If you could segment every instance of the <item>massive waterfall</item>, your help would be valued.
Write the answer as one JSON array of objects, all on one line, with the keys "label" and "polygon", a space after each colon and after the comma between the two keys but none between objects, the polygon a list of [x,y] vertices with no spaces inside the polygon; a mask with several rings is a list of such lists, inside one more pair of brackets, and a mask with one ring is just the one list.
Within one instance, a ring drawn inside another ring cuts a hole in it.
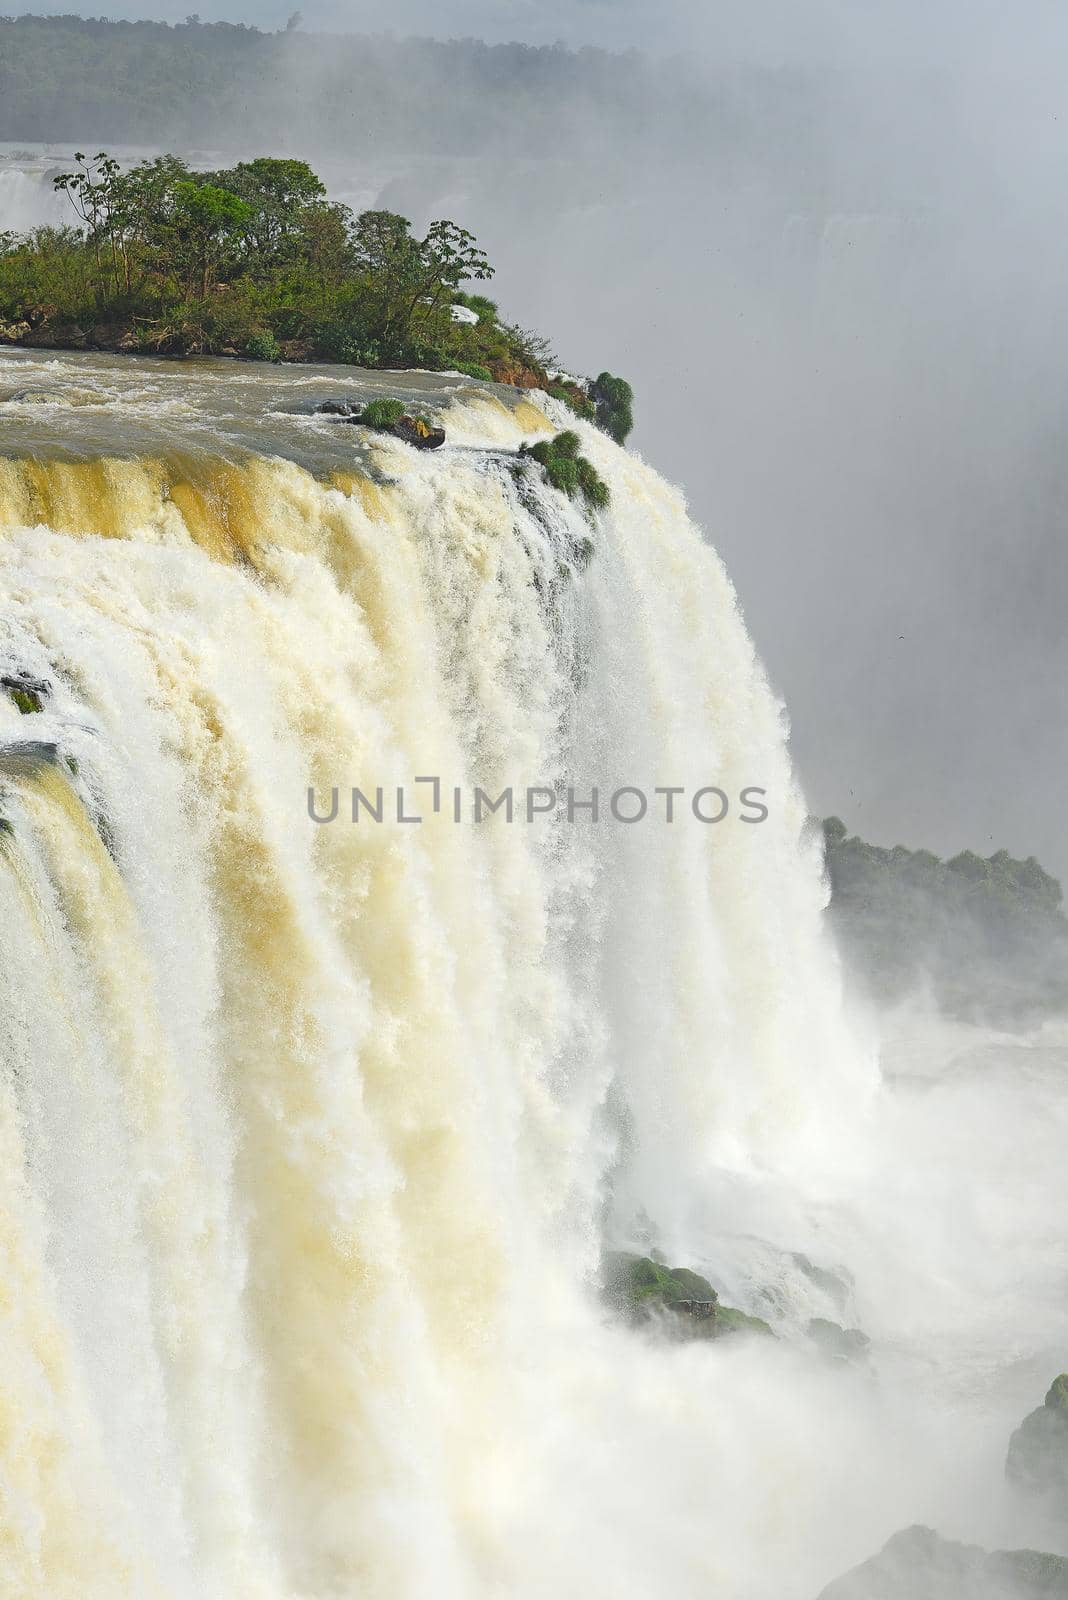
[{"label": "massive waterfall", "polygon": [[[0,1572],[17,1600],[563,1600],[575,1596],[808,1600],[839,1565],[866,1554],[913,1509],[899,1464],[918,1440],[860,1377],[811,1370],[788,1336],[803,1281],[783,1283],[781,1340],[661,1347],[612,1322],[596,1292],[601,1249],[655,1239],[670,1258],[703,1264],[742,1299],[779,1245],[846,1250],[849,1230],[831,1222],[876,1091],[865,1045],[844,1022],[834,962],[821,933],[822,861],[790,772],[781,707],[764,678],[721,563],[657,473],[583,424],[582,446],[612,490],[593,525],[516,453],[566,420],[551,402],[460,381],[9,354],[0,361],[0,675],[22,691],[0,696]],[[386,390],[432,407],[449,439],[436,455],[313,414],[316,401]],[[650,797],[642,823],[616,821],[609,797],[627,788]],[[691,797],[714,786],[730,801],[722,822],[699,821]],[[474,796],[512,788],[517,808],[473,819]],[[946,1456],[924,1435],[917,1482],[937,1484]],[[747,786],[765,791],[766,821],[745,823],[736,799]],[[352,788],[383,809],[352,821]],[[684,791],[667,823],[664,787]]]}]

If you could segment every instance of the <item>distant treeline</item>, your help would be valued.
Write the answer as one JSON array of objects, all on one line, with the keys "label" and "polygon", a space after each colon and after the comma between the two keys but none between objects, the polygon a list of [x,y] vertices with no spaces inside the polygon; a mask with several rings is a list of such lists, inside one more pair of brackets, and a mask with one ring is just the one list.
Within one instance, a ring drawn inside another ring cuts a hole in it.
[{"label": "distant treeline", "polygon": [[945,1012],[975,1020],[1010,1022],[1068,1010],[1068,921],[1063,914],[1061,885],[1032,856],[1020,861],[1002,850],[985,859],[967,850],[946,861],[926,850],[877,847],[849,834],[843,822],[834,816],[823,823],[832,896],[830,915],[847,962],[874,996],[890,1003],[926,989]]},{"label": "distant treeline", "polygon": [[659,141],[692,137],[694,107],[708,98],[700,85],[683,83],[678,67],[656,66],[637,56],[528,46],[311,34],[294,30],[272,34],[234,24],[133,22],[26,16],[0,19],[0,140],[146,144],[156,148],[241,148],[277,143],[283,129],[290,148],[348,157],[355,165],[372,152],[407,150],[429,158],[443,154],[545,154],[549,144],[585,130],[590,160],[599,138],[637,151],[654,133]]}]

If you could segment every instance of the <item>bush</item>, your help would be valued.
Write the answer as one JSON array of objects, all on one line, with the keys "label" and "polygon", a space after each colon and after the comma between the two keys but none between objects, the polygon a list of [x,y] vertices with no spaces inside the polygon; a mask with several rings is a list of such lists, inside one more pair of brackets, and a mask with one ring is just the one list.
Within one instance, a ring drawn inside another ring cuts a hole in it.
[{"label": "bush", "polygon": [[457,361],[452,364],[455,370],[468,377],[482,381],[493,381],[492,374],[488,367],[480,364],[461,361]]},{"label": "bush", "polygon": [[592,464],[585,458],[579,457],[576,462],[579,488],[592,508],[599,510],[605,509],[609,503],[610,493],[607,485],[599,476]]},{"label": "bush", "polygon": [[370,402],[364,407],[359,420],[364,426],[378,430],[388,430],[404,416],[406,408],[403,403],[394,398],[383,397]]},{"label": "bush", "polygon": [[555,383],[549,386],[548,392],[550,397],[567,405],[577,417],[587,421],[596,421],[596,405],[578,385]]},{"label": "bush", "polygon": [[590,510],[603,510],[609,503],[610,491],[592,464],[580,454],[581,440],[574,431],[565,430],[552,439],[539,441],[528,452],[531,458],[544,468],[548,480],[552,486],[572,498],[581,493]]},{"label": "bush", "polygon": [[589,395],[595,405],[597,425],[618,444],[623,445],[633,428],[633,392],[631,386],[624,380],[605,371],[601,373],[590,387]]},{"label": "bush", "polygon": [[265,330],[251,335],[247,341],[244,353],[252,360],[271,362],[278,362],[281,358],[281,349],[273,333]]}]

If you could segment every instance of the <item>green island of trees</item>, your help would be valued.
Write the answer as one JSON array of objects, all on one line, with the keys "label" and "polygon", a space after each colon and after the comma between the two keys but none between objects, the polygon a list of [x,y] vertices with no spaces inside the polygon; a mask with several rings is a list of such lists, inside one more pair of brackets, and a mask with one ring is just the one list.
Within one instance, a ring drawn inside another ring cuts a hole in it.
[{"label": "green island of trees", "polygon": [[329,199],[324,184],[306,162],[262,157],[220,171],[196,171],[171,154],[124,167],[102,151],[53,179],[73,206],[70,226],[38,228],[27,235],[0,234],[0,342],[171,355],[224,354],[268,361],[324,360],[367,367],[457,370],[475,378],[549,389],[580,414],[598,417],[600,402],[577,383],[549,379],[552,356],[547,340],[501,320],[495,302],[461,287],[488,281],[494,270],[472,234],[451,220],[433,221],[421,239],[404,217],[382,209],[357,214]]}]

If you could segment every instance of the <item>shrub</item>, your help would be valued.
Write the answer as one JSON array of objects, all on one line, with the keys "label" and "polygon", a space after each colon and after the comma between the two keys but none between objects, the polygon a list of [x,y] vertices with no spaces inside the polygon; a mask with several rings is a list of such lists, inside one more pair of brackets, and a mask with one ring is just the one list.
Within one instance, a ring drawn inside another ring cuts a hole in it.
[{"label": "shrub", "polygon": [[466,376],[482,381],[493,381],[491,372],[488,367],[480,364],[461,361],[457,361],[452,364],[455,370]]},{"label": "shrub", "polygon": [[590,510],[603,510],[609,503],[610,491],[592,464],[580,454],[581,440],[573,430],[565,430],[550,440],[541,440],[528,450],[530,457],[543,467],[550,485],[573,498],[581,492]]},{"label": "shrub", "polygon": [[581,420],[596,421],[596,407],[594,403],[584,391],[576,385],[553,383],[548,390],[550,397],[567,405]]},{"label": "shrub", "polygon": [[363,425],[376,430],[388,430],[405,415],[405,405],[395,398],[383,397],[372,401],[364,407],[359,420]]},{"label": "shrub", "polygon": [[281,358],[281,349],[273,333],[266,331],[261,331],[252,334],[246,342],[245,353],[252,360],[271,362],[278,362]]},{"label": "shrub", "polygon": [[623,445],[633,428],[633,392],[631,386],[624,380],[605,371],[601,373],[590,387],[589,394],[595,405],[597,423],[617,444]]},{"label": "shrub", "polygon": [[601,510],[608,506],[610,494],[607,484],[601,479],[592,464],[585,458],[579,457],[576,462],[578,473],[578,484],[587,501],[594,509]]}]

